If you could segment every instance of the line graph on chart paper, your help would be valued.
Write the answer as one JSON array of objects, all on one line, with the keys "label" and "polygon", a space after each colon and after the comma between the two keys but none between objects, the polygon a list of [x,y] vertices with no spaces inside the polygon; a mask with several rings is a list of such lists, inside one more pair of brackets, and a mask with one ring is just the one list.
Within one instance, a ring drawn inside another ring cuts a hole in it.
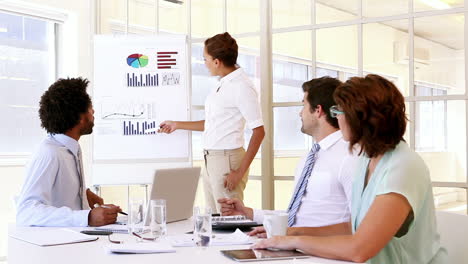
[{"label": "line graph on chart paper", "polygon": [[153,105],[152,103],[145,103],[123,102],[103,102],[101,105],[101,119],[105,120],[126,119],[153,119],[155,116]]}]

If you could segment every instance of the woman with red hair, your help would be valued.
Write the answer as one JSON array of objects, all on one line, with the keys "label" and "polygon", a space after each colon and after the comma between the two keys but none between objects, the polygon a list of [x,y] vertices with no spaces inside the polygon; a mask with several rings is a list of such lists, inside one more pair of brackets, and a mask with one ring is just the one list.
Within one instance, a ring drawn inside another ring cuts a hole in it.
[{"label": "woman with red hair", "polygon": [[367,75],[365,78],[353,77],[336,89],[334,98],[337,105],[330,108],[331,113],[336,117],[345,140],[349,141],[351,148],[361,152],[360,164],[357,169],[352,191],[352,216],[349,230],[343,233],[323,234],[327,236],[277,237],[259,242],[254,248],[264,248],[299,249],[309,254],[329,258],[360,262],[385,264],[410,263],[446,263],[446,250],[440,246],[439,237],[436,228],[435,211],[431,183],[428,168],[418,154],[411,150],[403,138],[407,122],[404,97],[393,83],[378,75]]}]

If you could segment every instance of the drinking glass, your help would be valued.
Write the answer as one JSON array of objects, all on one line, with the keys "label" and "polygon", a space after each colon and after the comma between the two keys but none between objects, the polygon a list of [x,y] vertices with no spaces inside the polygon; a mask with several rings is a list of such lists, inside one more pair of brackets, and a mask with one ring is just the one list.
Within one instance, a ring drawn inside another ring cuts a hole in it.
[{"label": "drinking glass", "polygon": [[196,245],[204,247],[209,246],[212,234],[212,225],[211,212],[211,208],[207,208],[195,207],[194,210],[194,217],[193,215],[194,223],[194,240]]},{"label": "drinking glass", "polygon": [[149,223],[152,238],[157,238],[165,236],[167,234],[166,217],[166,200],[162,199],[154,199],[156,200],[151,200],[150,207],[151,216],[150,219],[150,225]]},{"label": "drinking glass", "polygon": [[130,200],[128,208],[129,208],[128,215],[128,220],[127,227],[128,225],[129,234],[132,234],[133,232],[138,233],[142,233],[142,232],[144,228],[144,208],[145,208],[143,200]]}]

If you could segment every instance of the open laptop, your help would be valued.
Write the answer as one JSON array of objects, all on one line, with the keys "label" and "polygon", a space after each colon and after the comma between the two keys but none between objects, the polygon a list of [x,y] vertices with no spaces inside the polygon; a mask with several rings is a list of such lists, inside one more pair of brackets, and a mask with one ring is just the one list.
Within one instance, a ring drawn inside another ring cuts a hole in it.
[{"label": "open laptop", "polygon": [[[150,196],[150,200],[157,199],[166,199],[166,220],[168,223],[187,219],[193,215],[193,207],[200,174],[200,167],[190,167],[187,168],[158,169],[155,173],[151,192]],[[145,219],[145,224],[149,225],[149,213],[147,213]]]}]

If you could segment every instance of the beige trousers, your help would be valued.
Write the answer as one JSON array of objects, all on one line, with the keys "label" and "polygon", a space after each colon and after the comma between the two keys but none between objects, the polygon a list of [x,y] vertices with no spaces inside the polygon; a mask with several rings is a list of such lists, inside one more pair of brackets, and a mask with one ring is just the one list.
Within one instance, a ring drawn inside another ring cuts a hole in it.
[{"label": "beige trousers", "polygon": [[211,208],[212,212],[220,213],[220,206],[217,201],[220,198],[226,197],[231,198],[237,198],[242,201],[243,199],[243,192],[247,184],[249,169],[245,174],[234,190],[228,191],[224,186],[224,180],[227,174],[229,174],[231,170],[235,170],[239,168],[242,160],[245,154],[244,148],[237,148],[239,149],[227,150],[204,150],[205,166],[202,173],[205,196],[206,207]]}]

